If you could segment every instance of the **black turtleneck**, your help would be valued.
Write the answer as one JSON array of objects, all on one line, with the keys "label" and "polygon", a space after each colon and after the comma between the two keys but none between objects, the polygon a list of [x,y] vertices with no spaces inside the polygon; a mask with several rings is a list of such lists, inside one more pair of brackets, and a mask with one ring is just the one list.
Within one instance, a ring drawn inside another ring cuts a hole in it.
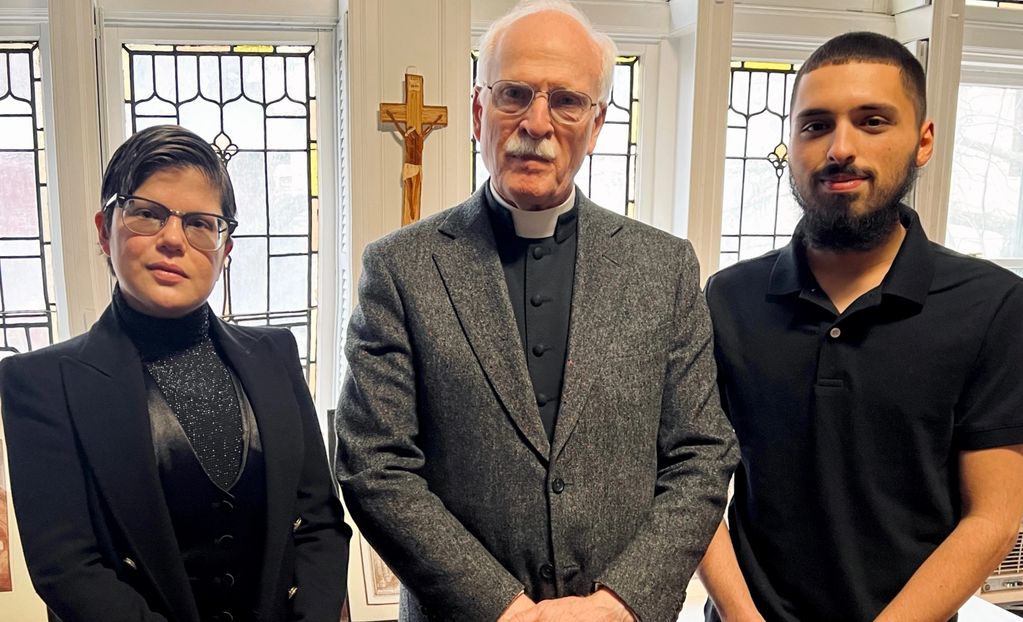
[{"label": "black turtleneck", "polygon": [[157,318],[138,312],[129,306],[119,288],[114,288],[113,307],[118,320],[138,350],[144,367],[156,383],[189,440],[198,459],[214,483],[226,491],[234,483],[241,466],[243,446],[243,431],[240,404],[231,374],[215,347],[210,336],[211,309],[205,304],[184,317],[169,319]]}]

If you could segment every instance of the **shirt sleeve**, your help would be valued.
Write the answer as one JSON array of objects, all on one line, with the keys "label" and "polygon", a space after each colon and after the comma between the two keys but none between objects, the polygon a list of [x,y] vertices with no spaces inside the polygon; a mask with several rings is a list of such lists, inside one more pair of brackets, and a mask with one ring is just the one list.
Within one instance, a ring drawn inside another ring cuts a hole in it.
[{"label": "shirt sleeve", "polygon": [[1023,280],[1017,279],[996,304],[983,342],[964,386],[956,411],[956,437],[959,450],[976,450],[1023,443]]}]

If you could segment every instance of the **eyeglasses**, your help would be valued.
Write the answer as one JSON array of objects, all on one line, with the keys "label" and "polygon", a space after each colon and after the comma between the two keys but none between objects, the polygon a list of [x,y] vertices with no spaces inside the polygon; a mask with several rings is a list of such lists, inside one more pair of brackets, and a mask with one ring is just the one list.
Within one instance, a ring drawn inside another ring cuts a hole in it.
[{"label": "eyeglasses", "polygon": [[110,198],[105,205],[105,209],[113,205],[122,208],[121,221],[128,230],[140,235],[154,235],[165,227],[171,215],[181,218],[184,235],[194,249],[204,251],[214,251],[220,249],[237,226],[237,221],[220,215],[200,212],[183,212],[171,209],[157,202],[137,196],[118,194]]},{"label": "eyeglasses", "polygon": [[527,83],[508,80],[502,80],[486,86],[492,93],[493,104],[501,112],[512,115],[521,114],[527,110],[537,95],[543,95],[547,98],[548,106],[552,119],[563,124],[573,124],[581,122],[589,110],[597,105],[588,94],[572,90],[560,88],[547,91],[536,90]]}]

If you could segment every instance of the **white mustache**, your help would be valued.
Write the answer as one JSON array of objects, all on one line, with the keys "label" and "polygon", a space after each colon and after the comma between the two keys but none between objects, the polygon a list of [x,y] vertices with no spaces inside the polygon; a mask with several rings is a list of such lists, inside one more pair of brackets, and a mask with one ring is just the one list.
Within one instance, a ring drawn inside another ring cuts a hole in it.
[{"label": "white mustache", "polygon": [[505,145],[505,154],[511,156],[520,157],[525,156],[536,157],[547,161],[551,161],[555,160],[557,154],[556,145],[552,139],[548,138],[539,139],[539,140],[523,136],[518,132],[509,137]]}]

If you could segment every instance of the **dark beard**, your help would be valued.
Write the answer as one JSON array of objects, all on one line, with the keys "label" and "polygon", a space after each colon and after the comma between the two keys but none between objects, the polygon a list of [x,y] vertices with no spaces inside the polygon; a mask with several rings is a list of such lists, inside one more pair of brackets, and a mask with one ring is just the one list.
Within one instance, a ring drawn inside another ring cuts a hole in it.
[{"label": "dark beard", "polygon": [[[806,243],[813,248],[837,251],[867,251],[876,248],[886,240],[899,222],[900,204],[912,187],[917,175],[915,161],[911,160],[906,167],[901,183],[890,193],[881,196],[882,204],[864,214],[858,215],[851,212],[851,205],[856,197],[848,195],[827,195],[816,197],[812,203],[802,196],[790,171],[789,181],[792,194],[804,213],[801,224]],[[833,164],[822,169],[820,175],[832,175],[847,171],[841,165]]]}]

